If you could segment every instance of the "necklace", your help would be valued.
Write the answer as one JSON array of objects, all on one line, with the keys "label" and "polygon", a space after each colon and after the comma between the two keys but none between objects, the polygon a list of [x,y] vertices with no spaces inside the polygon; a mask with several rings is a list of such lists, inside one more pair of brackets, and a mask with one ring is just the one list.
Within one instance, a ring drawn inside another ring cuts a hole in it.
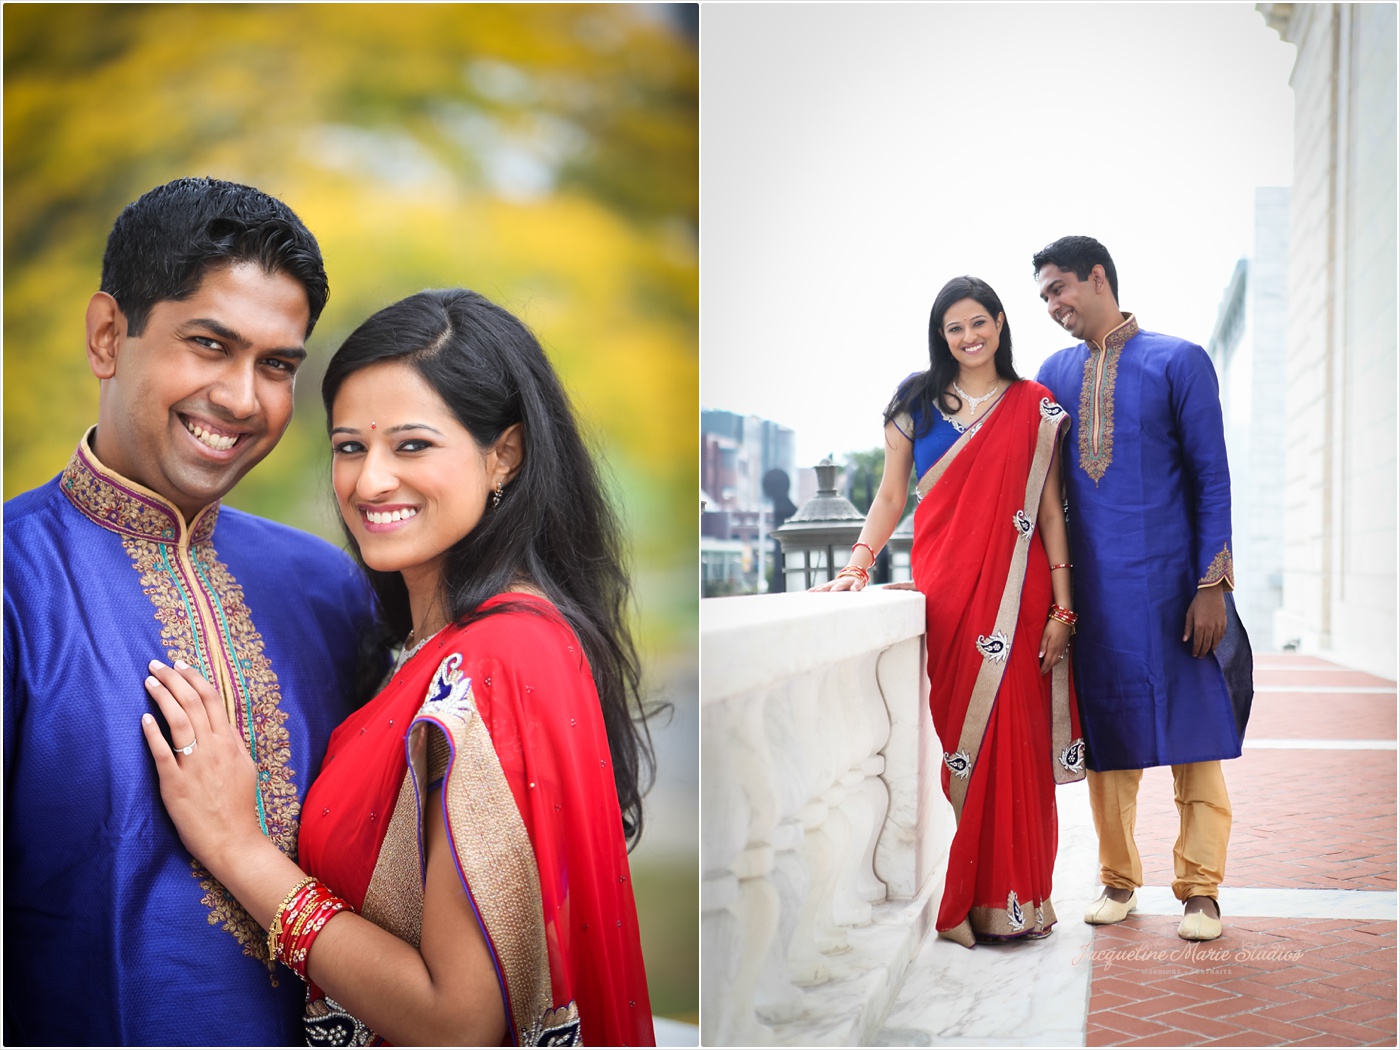
[{"label": "necklace", "polygon": [[424,647],[424,645],[444,629],[446,625],[430,634],[418,639],[416,630],[411,629],[403,644],[402,651],[399,661],[400,666]]},{"label": "necklace", "polygon": [[955,379],[952,384],[955,391],[968,402],[970,415],[975,417],[979,406],[994,396],[998,392],[999,383],[995,383],[992,389],[980,397],[973,397],[960,387]]}]

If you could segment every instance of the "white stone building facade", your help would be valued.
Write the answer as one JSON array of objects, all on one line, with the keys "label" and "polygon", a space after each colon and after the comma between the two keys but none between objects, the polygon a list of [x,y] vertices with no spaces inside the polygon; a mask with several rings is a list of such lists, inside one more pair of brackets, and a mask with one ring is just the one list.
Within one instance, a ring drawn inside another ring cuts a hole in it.
[{"label": "white stone building facade", "polygon": [[1254,233],[1250,259],[1240,259],[1223,295],[1218,319],[1207,346],[1219,378],[1231,477],[1233,547],[1237,608],[1256,652],[1277,651],[1280,641],[1274,634],[1275,619],[1282,602],[1284,555],[1283,526],[1286,420],[1280,409],[1286,399],[1289,188],[1261,187],[1255,190]]},{"label": "white stone building facade", "polygon": [[1295,93],[1294,182],[1291,193],[1288,292],[1288,331],[1284,505],[1284,560],[1282,605],[1274,619],[1277,640],[1390,677],[1396,677],[1397,619],[1397,529],[1396,6],[1392,4],[1259,4],[1269,25],[1298,48],[1290,83]]}]

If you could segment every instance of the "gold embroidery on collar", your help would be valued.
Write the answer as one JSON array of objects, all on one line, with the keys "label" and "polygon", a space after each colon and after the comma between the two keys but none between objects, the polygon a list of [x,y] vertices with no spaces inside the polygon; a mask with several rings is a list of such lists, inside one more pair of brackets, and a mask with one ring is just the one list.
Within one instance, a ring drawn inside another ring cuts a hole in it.
[{"label": "gold embroidery on collar", "polygon": [[1126,313],[1123,322],[1106,335],[1103,347],[1098,347],[1091,341],[1086,341],[1089,353],[1085,362],[1081,390],[1078,438],[1081,468],[1097,484],[1105,474],[1113,459],[1114,417],[1114,396],[1118,363],[1124,345],[1139,332],[1135,316]]},{"label": "gold embroidery on collar", "polygon": [[[1104,346],[1117,352],[1133,337],[1138,334],[1140,330],[1134,314],[1124,313],[1122,321],[1105,336]],[[1104,348],[1097,345],[1091,340],[1085,340],[1091,352],[1096,352]]]},{"label": "gold embroidery on collar", "polygon": [[84,435],[61,475],[60,488],[78,510],[98,525],[125,536],[163,543],[198,543],[210,538],[217,520],[220,505],[216,501],[196,515],[192,530],[188,529],[180,510],[159,494],[125,478],[103,465],[92,450],[90,442],[96,427],[91,427]]}]

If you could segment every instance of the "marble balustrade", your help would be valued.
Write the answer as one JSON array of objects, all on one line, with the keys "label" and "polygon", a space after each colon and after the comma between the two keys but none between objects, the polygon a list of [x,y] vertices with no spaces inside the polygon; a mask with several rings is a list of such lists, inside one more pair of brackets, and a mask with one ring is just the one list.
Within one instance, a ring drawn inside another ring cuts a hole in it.
[{"label": "marble balustrade", "polygon": [[860,1044],[877,1028],[929,921],[934,871],[943,860],[954,823],[939,786],[939,751],[927,710],[923,597],[914,592],[870,589],[858,594],[788,594],[706,600],[701,603],[702,837],[702,1041],[708,1045]]}]

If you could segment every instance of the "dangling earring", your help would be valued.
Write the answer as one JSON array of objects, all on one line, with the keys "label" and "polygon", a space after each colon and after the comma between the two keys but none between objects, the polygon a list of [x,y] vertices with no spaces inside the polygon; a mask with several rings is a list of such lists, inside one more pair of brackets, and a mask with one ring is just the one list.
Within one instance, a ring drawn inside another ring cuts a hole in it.
[{"label": "dangling earring", "polygon": [[498,480],[494,493],[492,495],[492,509],[499,507],[503,492],[503,487],[500,481]]}]

